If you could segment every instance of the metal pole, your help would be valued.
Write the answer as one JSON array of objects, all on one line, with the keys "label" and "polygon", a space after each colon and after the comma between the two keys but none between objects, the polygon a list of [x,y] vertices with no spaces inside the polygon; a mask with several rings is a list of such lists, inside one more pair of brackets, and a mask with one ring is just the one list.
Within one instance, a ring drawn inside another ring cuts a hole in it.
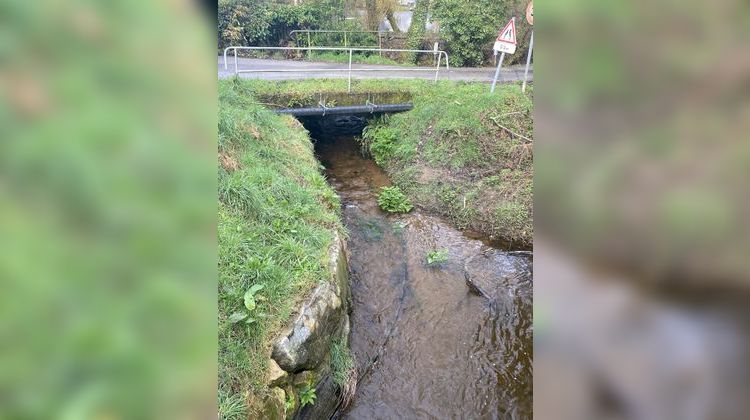
[{"label": "metal pole", "polygon": [[436,84],[438,80],[438,76],[441,62],[442,54],[437,54],[438,56],[437,62],[436,73],[434,83]]},{"label": "metal pole", "polygon": [[380,57],[382,57],[382,37],[380,31],[378,31],[379,48],[381,51],[379,53]]},{"label": "metal pole", "polygon": [[449,57],[447,53],[446,52],[442,52],[446,57],[446,62],[445,60],[447,74],[447,78],[450,79],[450,72]]},{"label": "metal pole", "polygon": [[224,51],[224,62],[225,70],[228,70],[227,55],[228,48],[225,48]]},{"label": "metal pole", "polygon": [[491,88],[491,93],[494,93],[496,84],[499,76],[501,67],[504,60],[505,53],[503,52],[502,52],[497,66],[493,81]]},{"label": "metal pole", "polygon": [[238,73],[238,60],[237,56],[238,52],[237,53],[238,49],[236,47],[234,50],[235,72],[235,75],[239,74]]},{"label": "metal pole", "polygon": [[311,50],[309,49],[311,46],[311,36],[309,31],[307,32],[308,44],[308,59],[311,60]]},{"label": "metal pole", "polygon": [[527,84],[528,74],[533,47],[534,41],[534,34],[532,30],[530,41],[528,53],[526,63],[524,75],[524,79],[522,87],[522,92],[525,93],[526,86]]},{"label": "metal pole", "polygon": [[349,51],[349,66],[348,85],[348,92],[351,93],[352,75],[352,61],[353,51],[351,48]]},{"label": "metal pole", "polygon": [[344,47],[345,47],[349,46],[347,44],[347,33],[348,32],[344,31]]}]

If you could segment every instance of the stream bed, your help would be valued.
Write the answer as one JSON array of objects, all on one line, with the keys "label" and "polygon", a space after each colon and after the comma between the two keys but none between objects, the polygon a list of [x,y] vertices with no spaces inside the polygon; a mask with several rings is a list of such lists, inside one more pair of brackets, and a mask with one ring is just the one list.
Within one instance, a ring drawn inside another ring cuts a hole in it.
[{"label": "stream bed", "polygon": [[[380,187],[390,185],[388,177],[373,161],[363,158],[353,136],[321,138],[316,141],[316,153],[325,167],[329,181],[342,198],[344,222],[349,232],[348,244],[352,298],[351,330],[349,340],[358,375],[356,392],[351,403],[336,415],[345,419],[526,419],[532,418],[532,258],[528,252],[506,252],[480,240],[469,238],[440,219],[416,210],[404,215],[389,215],[379,209],[376,197]],[[429,252],[447,250],[447,262],[428,267],[426,257]]]}]

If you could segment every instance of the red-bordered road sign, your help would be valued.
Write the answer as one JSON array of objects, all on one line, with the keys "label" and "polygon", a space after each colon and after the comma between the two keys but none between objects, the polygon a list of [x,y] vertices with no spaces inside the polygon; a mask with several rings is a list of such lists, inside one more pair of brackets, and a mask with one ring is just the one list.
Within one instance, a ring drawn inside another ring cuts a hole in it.
[{"label": "red-bordered road sign", "polygon": [[516,32],[515,17],[513,17],[500,32],[494,45],[494,51],[501,52],[511,54],[515,53],[517,41],[516,40]]}]

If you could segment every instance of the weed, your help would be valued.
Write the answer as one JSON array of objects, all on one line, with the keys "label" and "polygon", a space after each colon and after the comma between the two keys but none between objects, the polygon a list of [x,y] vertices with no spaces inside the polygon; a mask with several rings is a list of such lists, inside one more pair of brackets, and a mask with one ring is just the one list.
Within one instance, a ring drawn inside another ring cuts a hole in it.
[{"label": "weed", "polygon": [[435,266],[440,265],[448,261],[448,250],[432,250],[427,253],[426,257],[427,265],[430,266]]},{"label": "weed", "polygon": [[304,389],[300,391],[300,404],[302,408],[308,405],[314,405],[315,401],[317,397],[315,388],[308,385]]},{"label": "weed", "polygon": [[331,347],[331,368],[334,382],[342,389],[347,383],[351,375],[351,372],[354,367],[354,361],[346,344],[342,341],[335,341]]},{"label": "weed", "polygon": [[219,399],[219,405],[218,412],[220,420],[238,420],[246,418],[246,409],[243,396],[241,394],[223,395],[220,392]]},{"label": "weed", "polygon": [[399,136],[397,131],[389,127],[374,125],[376,126],[368,127],[364,130],[362,137],[363,141],[367,144],[369,144],[369,151],[377,163],[381,165],[393,156],[396,148],[396,144]]},{"label": "weed", "polygon": [[293,394],[290,393],[286,395],[284,404],[285,412],[289,413],[293,412],[296,405],[295,400]]},{"label": "weed", "polygon": [[393,186],[391,187],[382,187],[378,199],[378,204],[382,210],[392,213],[409,213],[413,208],[413,206],[398,186]]}]

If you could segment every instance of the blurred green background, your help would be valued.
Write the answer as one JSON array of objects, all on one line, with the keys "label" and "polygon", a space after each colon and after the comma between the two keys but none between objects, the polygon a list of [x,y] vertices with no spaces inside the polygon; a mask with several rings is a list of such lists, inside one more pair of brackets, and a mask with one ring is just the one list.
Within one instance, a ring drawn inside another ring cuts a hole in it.
[{"label": "blurred green background", "polygon": [[207,418],[215,416],[216,368],[216,106],[215,25],[194,1],[34,1],[8,0],[0,6],[0,239],[0,418]]},{"label": "blurred green background", "polygon": [[750,143],[747,136],[750,123],[750,8],[747,0],[623,1],[563,0],[535,2],[535,117],[534,370],[535,418],[566,419],[610,418],[627,419],[741,419],[750,411],[750,270]]}]

